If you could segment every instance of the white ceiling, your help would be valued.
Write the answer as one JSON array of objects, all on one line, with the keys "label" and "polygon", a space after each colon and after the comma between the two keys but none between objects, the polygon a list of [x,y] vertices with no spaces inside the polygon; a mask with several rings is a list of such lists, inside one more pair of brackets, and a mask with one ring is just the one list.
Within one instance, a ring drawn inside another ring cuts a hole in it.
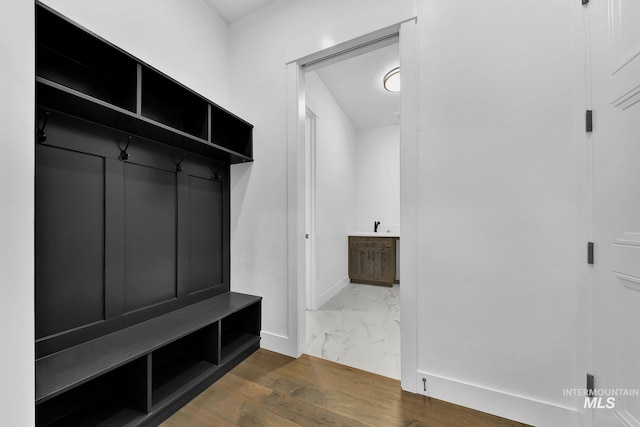
[{"label": "white ceiling", "polygon": [[394,44],[315,70],[343,110],[357,129],[365,129],[400,123],[397,114],[400,108],[400,94],[388,92],[383,88],[382,81],[385,73],[399,65],[399,44]]},{"label": "white ceiling", "polygon": [[[345,113],[357,129],[366,129],[399,123],[398,114],[400,106],[400,95],[389,92],[383,89],[382,82],[383,76],[391,69],[397,67],[399,63],[399,47],[396,43],[320,68],[316,71]],[[275,1],[276,0],[205,0],[228,25],[232,23]]]},{"label": "white ceiling", "polygon": [[237,20],[242,18],[271,3],[276,0],[205,0],[218,14],[227,24],[230,24]]}]

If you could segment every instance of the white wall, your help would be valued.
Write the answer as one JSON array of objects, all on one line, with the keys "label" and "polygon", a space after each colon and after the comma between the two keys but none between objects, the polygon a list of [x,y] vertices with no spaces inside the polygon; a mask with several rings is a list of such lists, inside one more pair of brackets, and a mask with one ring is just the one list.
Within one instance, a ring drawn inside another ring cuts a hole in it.
[{"label": "white wall", "polygon": [[365,231],[373,231],[373,221],[380,221],[379,231],[383,232],[388,231],[397,232],[400,224],[400,129],[398,124],[367,129],[359,130],[357,134],[357,223],[358,227]]},{"label": "white wall", "polygon": [[315,310],[325,303],[348,283],[348,225],[355,221],[357,193],[356,188],[356,172],[359,161],[356,155],[357,133],[352,123],[342,110],[330,92],[316,73],[312,72],[305,75],[307,102],[318,118],[316,122],[316,228],[315,238],[316,252],[316,267],[317,275],[312,299]]},{"label": "white wall", "polygon": [[[578,213],[579,172],[574,159],[583,130],[576,125],[574,104],[573,79],[572,14],[581,12],[571,0],[492,2],[426,0],[419,2],[420,105],[420,201],[418,317],[418,370],[427,376],[434,394],[540,425],[573,425],[570,411],[556,410],[552,405],[572,407],[573,401],[562,396],[562,388],[583,387],[584,383],[575,384],[577,267],[584,254],[577,252],[576,220]],[[546,402],[537,408],[535,402]]]},{"label": "white wall", "polygon": [[2,198],[0,213],[0,268],[2,274],[0,285],[0,336],[2,340],[2,350],[0,354],[0,411],[4,425],[27,426],[35,424],[34,403],[34,268],[33,228],[34,220],[34,81],[34,2],[22,0],[10,0],[0,3],[0,51],[3,59],[0,63],[0,124],[2,131],[2,151],[6,162],[0,170],[0,194]]},{"label": "white wall", "polygon": [[323,2],[280,0],[229,26],[230,81],[231,107],[232,111],[254,124],[254,153],[255,163],[232,166],[232,244],[231,287],[238,291],[257,294],[263,297],[262,346],[289,354],[289,324],[287,276],[287,221],[295,221],[287,211],[286,64],[290,44],[313,33],[341,25],[363,15],[363,9],[371,9],[378,5],[387,5],[390,1],[332,0]]},{"label": "white wall", "polygon": [[[416,382],[422,391],[422,377],[428,378],[428,394],[538,425],[576,425],[571,402],[562,397],[562,388],[583,386],[575,383],[577,266],[580,261],[574,219],[577,214],[577,164],[573,161],[579,127],[574,127],[573,63],[572,30],[575,3],[570,0],[490,2],[424,0],[418,2],[420,156],[419,161],[418,239],[417,362]],[[250,289],[265,297],[263,326],[284,351],[287,338],[287,221],[293,219],[285,207],[287,201],[286,84],[284,63],[296,52],[314,53],[298,46],[284,51],[302,37],[315,36],[317,46],[323,46],[323,32],[333,33],[337,25],[360,21],[362,13],[383,5],[383,1],[350,1],[300,2],[281,0],[230,26],[231,92],[235,110],[255,124],[255,165],[236,167],[234,194],[245,196],[232,207],[238,217],[234,236],[232,286]]]},{"label": "white wall", "polygon": [[[0,66],[0,120],[3,136],[2,149],[7,162],[0,170],[0,193],[4,201],[0,212],[0,269],[2,276],[0,287],[0,327],[3,350],[0,354],[0,412],[6,425],[25,426],[34,425],[34,256],[33,244],[34,210],[34,57],[34,2],[25,0],[6,0],[0,3],[0,49],[3,57]],[[203,1],[157,0],[151,1],[45,0],[44,3],[66,15],[80,24],[221,105],[228,105],[228,77],[227,26]]]},{"label": "white wall", "polygon": [[89,30],[223,107],[228,107],[229,96],[228,85],[229,81],[227,25],[203,0],[132,0],[42,0],[42,2]]},{"label": "white wall", "polygon": [[[576,216],[575,133],[572,106],[572,14],[577,7],[572,0],[493,2],[419,0],[420,122],[419,224],[418,369],[416,380],[427,375],[430,394],[538,425],[572,425],[561,388],[583,386],[573,382],[576,341],[576,273],[578,243],[572,221]],[[285,80],[286,46],[312,30],[315,34],[358,19],[363,13],[387,2],[380,0],[328,0],[321,2],[278,1],[229,27],[229,68],[225,68],[226,34],[218,18],[200,3],[173,0],[133,2],[47,0],[50,4],[104,37],[217,102],[255,124],[254,144],[255,164],[232,167],[232,288],[264,295],[263,326],[268,338],[262,342],[274,349],[287,341],[287,168]],[[33,396],[33,247],[33,120],[32,49],[32,2],[13,0],[2,3],[2,52],[8,60],[2,61],[1,76],[13,84],[2,86],[3,129],[13,157],[2,169],[2,195],[12,203],[3,206],[3,272],[9,286],[2,286],[2,329],[10,351],[2,355],[3,388],[3,413],[16,418],[15,424],[31,424]]]}]

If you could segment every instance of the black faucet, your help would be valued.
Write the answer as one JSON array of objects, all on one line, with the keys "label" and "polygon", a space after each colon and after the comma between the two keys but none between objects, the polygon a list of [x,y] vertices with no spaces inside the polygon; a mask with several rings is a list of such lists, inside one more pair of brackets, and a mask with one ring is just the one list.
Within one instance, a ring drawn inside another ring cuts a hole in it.
[{"label": "black faucet", "polygon": [[374,232],[377,232],[378,226],[380,225],[380,221],[375,221],[374,224]]}]

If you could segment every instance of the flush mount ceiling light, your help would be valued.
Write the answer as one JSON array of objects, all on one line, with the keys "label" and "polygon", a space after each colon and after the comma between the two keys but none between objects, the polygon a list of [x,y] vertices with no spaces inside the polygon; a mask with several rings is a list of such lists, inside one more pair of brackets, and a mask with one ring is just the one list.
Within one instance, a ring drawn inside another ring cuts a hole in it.
[{"label": "flush mount ceiling light", "polygon": [[400,68],[396,67],[391,70],[384,76],[383,81],[383,85],[386,90],[390,92],[400,92]]}]

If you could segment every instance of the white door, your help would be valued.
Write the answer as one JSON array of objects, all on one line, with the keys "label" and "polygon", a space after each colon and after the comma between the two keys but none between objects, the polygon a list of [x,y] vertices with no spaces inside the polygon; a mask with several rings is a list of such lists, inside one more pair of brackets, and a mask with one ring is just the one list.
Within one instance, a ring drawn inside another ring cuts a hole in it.
[{"label": "white door", "polygon": [[640,390],[640,0],[590,0],[588,7],[590,28],[592,101],[594,122],[593,139],[594,232],[595,246],[594,283],[594,369],[596,391],[619,394],[602,398],[593,412],[595,426],[640,426],[640,396],[624,396]]}]

